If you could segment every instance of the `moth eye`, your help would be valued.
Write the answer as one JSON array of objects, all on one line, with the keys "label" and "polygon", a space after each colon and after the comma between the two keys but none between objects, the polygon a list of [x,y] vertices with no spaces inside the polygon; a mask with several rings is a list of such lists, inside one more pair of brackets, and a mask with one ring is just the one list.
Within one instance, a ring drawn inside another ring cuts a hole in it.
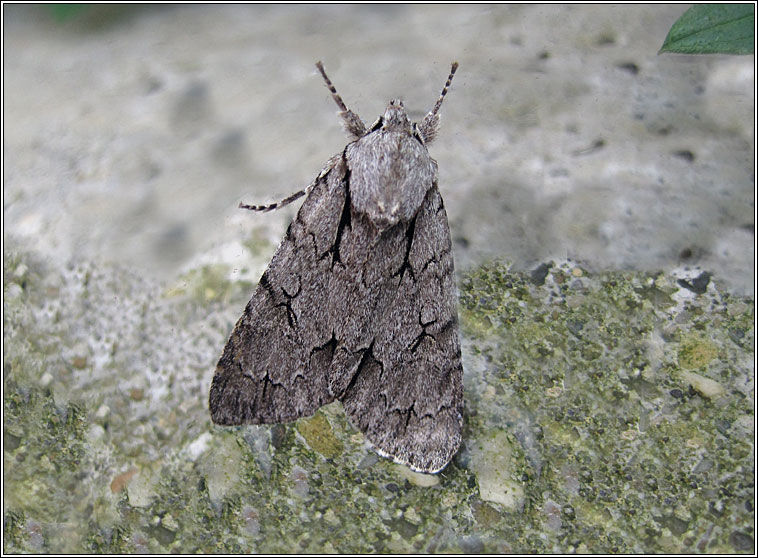
[{"label": "moth eye", "polygon": [[384,117],[380,116],[374,124],[370,130],[370,132],[373,132],[380,129],[384,126]]}]

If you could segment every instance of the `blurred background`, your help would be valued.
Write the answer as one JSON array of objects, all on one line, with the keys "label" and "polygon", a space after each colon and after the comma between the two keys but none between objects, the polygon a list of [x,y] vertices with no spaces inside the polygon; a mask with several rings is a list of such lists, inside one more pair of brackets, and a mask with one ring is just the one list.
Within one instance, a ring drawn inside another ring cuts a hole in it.
[{"label": "blurred background", "polygon": [[552,258],[573,258],[594,269],[664,269],[698,265],[734,291],[752,295],[754,258],[754,57],[656,55],[671,25],[687,8],[682,5],[444,5],[382,6],[146,5],[67,7],[4,4],[4,239],[6,247],[23,246],[61,264],[74,260],[118,263],[165,282],[202,262],[246,263],[241,241],[256,235],[271,242],[271,255],[298,207],[260,216],[236,209],[239,202],[262,203],[277,200],[307,185],[347,141],[335,116],[336,108],[313,64],[320,59],[347,105],[369,123],[382,113],[389,99],[402,97],[413,118],[422,118],[436,100],[453,60],[461,65],[442,110],[441,132],[430,150],[439,163],[439,183],[448,211],[459,273],[494,256],[511,260],[518,269],[529,269]]}]

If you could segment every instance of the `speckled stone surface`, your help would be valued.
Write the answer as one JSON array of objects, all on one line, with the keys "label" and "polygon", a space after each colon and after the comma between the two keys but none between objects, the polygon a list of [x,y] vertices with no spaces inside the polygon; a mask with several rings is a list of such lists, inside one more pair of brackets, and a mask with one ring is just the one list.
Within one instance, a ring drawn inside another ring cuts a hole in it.
[{"label": "speckled stone surface", "polygon": [[[754,553],[754,293],[753,57],[655,55],[682,6],[461,6],[315,7],[223,6],[98,8],[58,22],[42,7],[4,5],[4,109],[3,394],[4,552],[105,552],[517,552]],[[461,63],[432,153],[440,165],[440,185],[451,222],[459,280],[465,380],[465,443],[453,462],[439,476],[417,475],[372,453],[336,403],[294,424],[233,429],[212,427],[207,410],[208,387],[220,350],[295,210],[262,216],[236,210],[236,203],[274,201],[309,183],[325,161],[345,144],[330,98],[312,64],[321,58],[348,106],[370,121],[396,96],[419,118],[436,99],[452,59]]]},{"label": "speckled stone surface", "polygon": [[247,287],[213,282],[170,293],[129,271],[86,264],[54,270],[28,254],[15,253],[4,257],[4,550],[11,552],[430,552],[572,552],[615,553],[750,552],[754,545],[754,352],[754,301],[722,291],[712,282],[695,288],[696,277],[682,269],[671,275],[624,272],[589,273],[570,262],[555,262],[542,273],[514,273],[501,263],[483,266],[463,277],[461,289],[465,379],[465,429],[462,449],[441,475],[418,475],[374,454],[347,421],[338,402],[295,424],[227,429],[211,426],[207,409],[207,390],[214,358],[226,335],[225,306],[244,304]]}]

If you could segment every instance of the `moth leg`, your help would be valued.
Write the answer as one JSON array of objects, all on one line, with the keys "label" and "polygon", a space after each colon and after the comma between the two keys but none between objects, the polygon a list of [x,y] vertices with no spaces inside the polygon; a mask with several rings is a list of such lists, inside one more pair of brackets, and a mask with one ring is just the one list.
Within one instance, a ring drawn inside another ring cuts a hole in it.
[{"label": "moth leg", "polygon": [[306,194],[306,190],[300,190],[277,202],[265,205],[251,205],[240,202],[238,208],[259,212],[267,212],[278,209],[295,201]]},{"label": "moth leg", "polygon": [[332,157],[327,163],[316,178],[304,189],[300,190],[277,202],[264,205],[251,205],[240,202],[238,208],[259,212],[267,212],[281,208],[295,201],[304,196],[308,196],[317,184],[324,179],[335,166],[341,158],[341,154]]}]

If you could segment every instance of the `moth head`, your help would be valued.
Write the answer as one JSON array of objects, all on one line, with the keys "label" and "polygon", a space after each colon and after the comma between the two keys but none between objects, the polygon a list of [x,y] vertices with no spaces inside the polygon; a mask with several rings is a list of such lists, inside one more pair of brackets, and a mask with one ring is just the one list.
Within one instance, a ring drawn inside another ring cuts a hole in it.
[{"label": "moth head", "polygon": [[450,74],[434,107],[421,122],[412,124],[409,119],[400,100],[391,100],[383,116],[379,117],[373,125],[368,129],[358,115],[349,110],[326,74],[323,65],[319,60],[316,65],[340,110],[339,115],[348,136],[353,140],[357,140],[367,134],[381,129],[389,131],[403,132],[416,137],[422,144],[429,145],[435,138],[439,125],[439,117],[438,112],[450,86],[453,77],[458,67],[458,62],[452,62]]},{"label": "moth head", "polygon": [[384,114],[381,118],[381,129],[386,131],[411,133],[411,123],[405,111],[402,101],[398,100],[391,100]]}]

